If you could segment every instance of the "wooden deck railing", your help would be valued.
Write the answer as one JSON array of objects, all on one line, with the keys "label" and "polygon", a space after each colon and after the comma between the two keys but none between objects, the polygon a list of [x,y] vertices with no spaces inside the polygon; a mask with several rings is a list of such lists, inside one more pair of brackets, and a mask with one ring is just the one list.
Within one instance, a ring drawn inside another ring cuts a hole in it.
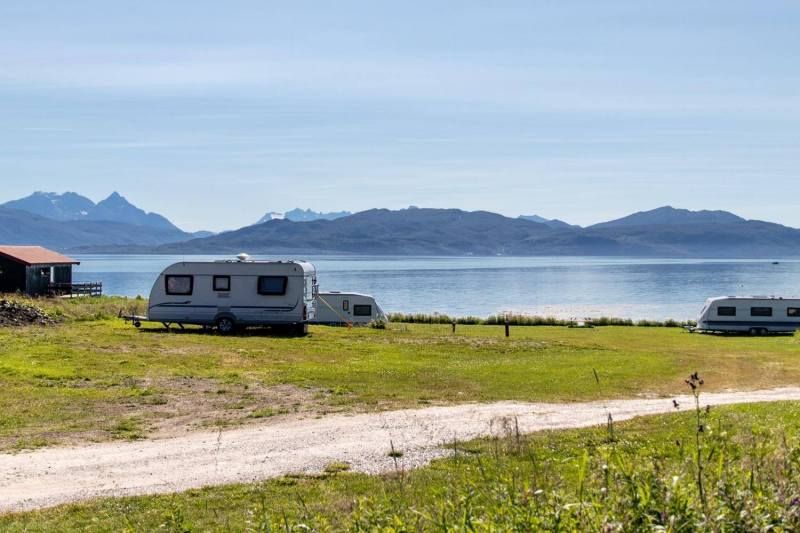
[{"label": "wooden deck railing", "polygon": [[102,282],[92,282],[90,283],[49,283],[49,291],[51,295],[87,296],[102,296]]}]

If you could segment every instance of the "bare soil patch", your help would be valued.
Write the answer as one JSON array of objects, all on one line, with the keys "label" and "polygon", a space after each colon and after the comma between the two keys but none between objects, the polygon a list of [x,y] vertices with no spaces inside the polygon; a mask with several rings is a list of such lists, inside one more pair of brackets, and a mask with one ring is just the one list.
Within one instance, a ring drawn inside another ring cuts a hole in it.
[{"label": "bare soil patch", "polygon": [[[196,377],[177,377],[173,378],[129,378],[113,386],[132,388],[140,393],[113,401],[96,401],[91,404],[94,415],[81,417],[81,422],[60,428],[29,428],[14,435],[0,437],[0,449],[11,450],[36,448],[54,445],[78,445],[114,440],[132,440],[169,438],[203,430],[220,430],[248,424],[268,424],[328,414],[333,411],[327,401],[334,393],[325,390],[288,384],[266,385],[257,382],[239,383],[228,383]],[[79,379],[55,382],[50,386],[78,389],[98,388],[98,384]],[[76,403],[72,408],[79,410],[88,408],[85,404]],[[68,414],[69,407],[64,413],[66,419],[80,418]]]}]

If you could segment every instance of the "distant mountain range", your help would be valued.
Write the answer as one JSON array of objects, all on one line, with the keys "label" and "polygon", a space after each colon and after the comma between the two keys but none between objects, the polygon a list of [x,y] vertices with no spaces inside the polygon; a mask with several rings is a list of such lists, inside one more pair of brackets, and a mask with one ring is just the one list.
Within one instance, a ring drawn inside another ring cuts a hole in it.
[{"label": "distant mountain range", "polygon": [[264,222],[219,234],[183,232],[162,215],[145,212],[115,193],[97,204],[76,193],[36,193],[28,197],[0,205],[0,244],[37,244],[64,251],[119,253],[248,253],[287,255],[337,253],[398,255],[566,255],[737,258],[800,257],[800,230],[768,222],[746,219],[725,211],[692,211],[668,206],[585,227],[532,215],[511,218],[484,211],[468,212],[456,209],[431,209],[411,208],[399,210],[373,209],[353,214],[346,212],[319,213],[310,210],[294,209],[283,214],[271,213],[262,218]]},{"label": "distant mountain range", "polygon": [[273,220],[287,220],[297,222],[308,222],[318,220],[333,220],[351,215],[352,213],[348,211],[330,212],[326,213],[322,212],[317,212],[310,209],[304,209],[296,208],[285,213],[273,212],[268,212],[255,224],[259,224]]},{"label": "distant mountain range", "polygon": [[581,255],[746,258],[800,256],[800,230],[772,223],[745,219],[724,211],[691,211],[667,206],[584,228],[518,218],[514,219],[483,211],[469,212],[453,209],[407,209],[396,211],[375,209],[336,219],[297,223],[287,220],[274,220],[205,238],[158,246],[152,251],[162,253],[234,253],[245,251],[249,253],[350,253],[416,255]]},{"label": "distant mountain range", "polygon": [[62,251],[84,247],[107,247],[136,245],[143,246],[154,246],[165,243],[192,238],[193,236],[178,230],[158,228],[150,228],[112,221],[93,221],[89,220],[59,221],[19,210],[0,207],[0,243],[15,245],[40,245]]},{"label": "distant mountain range", "polygon": [[105,199],[96,204],[89,199],[74,192],[69,192],[62,194],[46,192],[36,192],[27,197],[0,205],[2,207],[24,211],[55,220],[62,221],[108,221],[174,231],[182,231],[164,217],[155,213],[149,213],[133,205],[118,193],[114,192]]},{"label": "distant mountain range", "polygon": [[524,239],[537,231],[548,232],[553,230],[547,226],[487,212],[466,212],[454,209],[411,209],[398,210],[374,209],[333,220],[319,220],[308,222],[294,222],[287,220],[275,220],[206,238],[160,246],[157,251],[166,253],[181,252],[191,249],[200,252],[232,253],[243,250],[253,253],[280,251],[284,252],[301,251],[307,253],[318,252],[414,255],[419,254],[439,254],[452,255],[469,253],[481,255],[493,255],[498,252],[498,241],[506,242],[509,238]]},{"label": "distant mountain range", "polygon": [[116,192],[97,204],[85,197],[73,192],[61,194],[46,192],[36,192],[28,197],[0,204],[0,242],[7,244],[36,244],[61,249],[97,246],[133,245],[148,246],[210,236],[211,232],[188,233],[181,230],[166,218],[156,213],[149,213],[133,205]]}]

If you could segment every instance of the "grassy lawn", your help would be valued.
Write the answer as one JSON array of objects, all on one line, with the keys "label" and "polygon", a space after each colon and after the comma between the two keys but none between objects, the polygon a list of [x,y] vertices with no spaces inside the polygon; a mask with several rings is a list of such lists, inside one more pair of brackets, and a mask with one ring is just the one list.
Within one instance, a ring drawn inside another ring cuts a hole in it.
[{"label": "grassy lawn", "polygon": [[541,530],[556,531],[796,531],[800,524],[800,409],[796,402],[721,407],[701,414],[702,433],[698,433],[694,412],[636,419],[615,426],[612,433],[603,428],[550,432],[456,444],[453,456],[418,470],[373,477],[347,472],[347,465],[331,465],[327,473],[319,476],[291,476],[261,483],[208,488],[170,495],[105,499],[29,513],[0,517],[2,531],[208,531],[318,531],[341,530],[396,531],[424,530],[521,531]]},{"label": "grassy lawn", "polygon": [[0,449],[19,449],[61,443],[164,435],[195,428],[225,426],[288,416],[317,416],[332,412],[426,406],[432,403],[503,400],[566,401],[676,393],[685,375],[697,369],[706,376],[709,390],[762,388],[800,383],[800,339],[796,337],[720,337],[689,334],[678,328],[616,327],[573,329],[562,327],[515,327],[506,339],[501,326],[459,326],[454,335],[448,325],[390,324],[387,329],[314,327],[306,338],[278,337],[259,332],[229,337],[192,330],[171,333],[147,324],[140,331],[112,317],[119,307],[143,306],[142,302],[105,298],[94,301],[45,302],[46,309],[63,320],[53,327],[0,328]]}]

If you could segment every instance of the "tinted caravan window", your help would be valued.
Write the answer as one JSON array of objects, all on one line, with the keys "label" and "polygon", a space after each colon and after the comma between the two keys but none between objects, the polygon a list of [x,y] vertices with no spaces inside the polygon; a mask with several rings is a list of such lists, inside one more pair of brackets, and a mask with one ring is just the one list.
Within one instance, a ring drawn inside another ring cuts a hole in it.
[{"label": "tinted caravan window", "polygon": [[258,279],[258,293],[262,295],[284,295],[286,292],[286,288],[288,280],[287,276],[260,276]]},{"label": "tinted caravan window", "polygon": [[717,308],[717,315],[720,316],[736,316],[736,309],[735,307],[727,306],[722,306]]},{"label": "tinted caravan window", "polygon": [[169,295],[191,295],[193,291],[193,276],[183,275],[167,275],[165,278],[166,293]]},{"label": "tinted caravan window", "polygon": [[219,276],[215,275],[213,278],[213,290],[216,291],[225,292],[230,291],[230,276]]},{"label": "tinted caravan window", "polygon": [[353,314],[356,316],[372,316],[372,305],[353,305]]},{"label": "tinted caravan window", "polygon": [[787,310],[787,316],[792,317],[800,317],[800,308],[796,307],[789,307]]},{"label": "tinted caravan window", "polygon": [[764,317],[772,317],[772,307],[751,307],[751,316]]}]

